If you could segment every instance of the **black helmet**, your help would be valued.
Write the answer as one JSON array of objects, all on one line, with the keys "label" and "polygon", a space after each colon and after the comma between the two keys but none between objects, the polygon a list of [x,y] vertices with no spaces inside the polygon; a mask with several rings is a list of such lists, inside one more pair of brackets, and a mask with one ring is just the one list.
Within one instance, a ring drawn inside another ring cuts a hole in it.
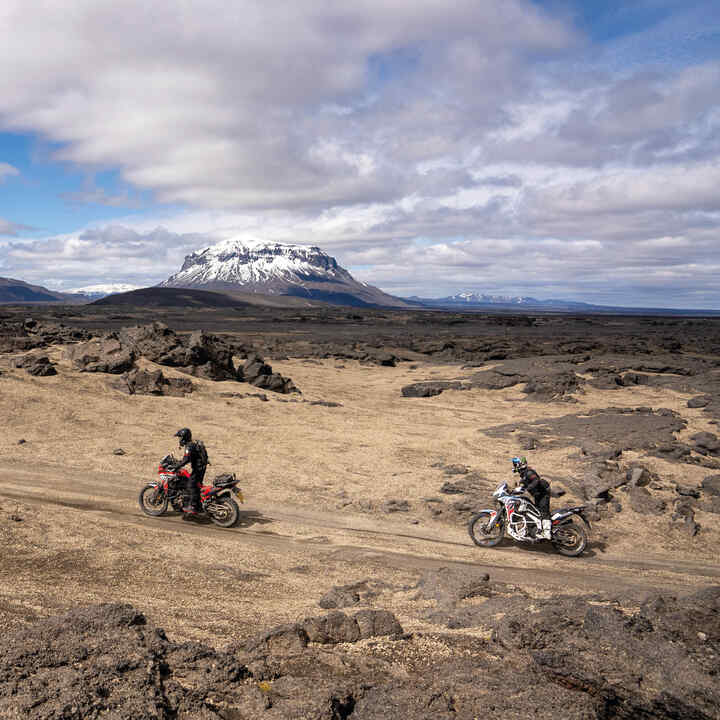
[{"label": "black helmet", "polygon": [[192,438],[192,434],[190,428],[182,428],[175,433],[173,437],[178,437],[180,446],[185,446],[190,442]]}]

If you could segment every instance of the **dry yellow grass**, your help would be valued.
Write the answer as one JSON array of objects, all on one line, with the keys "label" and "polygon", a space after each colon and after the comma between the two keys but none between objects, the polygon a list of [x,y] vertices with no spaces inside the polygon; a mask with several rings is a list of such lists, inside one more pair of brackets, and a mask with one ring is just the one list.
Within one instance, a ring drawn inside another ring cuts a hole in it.
[{"label": "dry yellow grass", "polygon": [[[688,433],[709,429],[701,412],[685,408],[686,396],[647,386],[580,393],[578,403],[529,403],[516,387],[499,391],[448,391],[434,398],[406,399],[399,392],[407,382],[472,373],[456,367],[426,365],[385,368],[348,362],[295,360],[274,363],[274,369],[294,379],[305,399],[339,402],[343,407],[323,407],[268,394],[268,403],[256,398],[227,398],[221,394],[255,392],[249,385],[193,380],[197,390],[187,398],[130,397],[108,387],[109,375],[77,373],[64,358],[62,348],[53,348],[50,356],[59,364],[57,377],[33,378],[0,359],[0,418],[0,539],[8,549],[0,562],[0,616],[17,623],[78,603],[115,599],[134,603],[171,629],[221,642],[274,621],[289,620],[318,612],[317,599],[332,586],[375,576],[394,586],[379,601],[419,627],[423,624],[402,588],[414,583],[424,560],[491,564],[529,570],[528,582],[540,584],[543,572],[550,581],[553,569],[600,572],[592,558],[566,561],[553,554],[508,547],[492,551],[472,547],[464,528],[432,520],[420,498],[436,495],[445,477],[433,463],[464,464],[483,472],[493,485],[511,478],[509,458],[521,452],[512,438],[496,439],[483,434],[486,429],[518,419],[535,420],[612,405],[666,407],[680,411],[689,422]],[[188,527],[177,518],[151,519],[140,515],[135,495],[154,474],[159,458],[176,447],[171,435],[185,425],[206,442],[213,465],[209,473],[237,471],[248,502],[240,532]],[[618,560],[617,567],[602,570],[630,584],[635,576],[668,580],[667,571],[622,569],[620,561],[648,553],[679,568],[689,561],[712,561],[719,536],[716,516],[697,513],[705,532],[692,540],[669,529],[667,517],[640,517],[627,509],[600,528],[607,537],[604,557]],[[525,453],[537,471],[569,476],[579,471],[576,446]],[[628,454],[627,459],[640,459],[666,480],[697,483],[708,471]],[[341,511],[338,494],[344,491],[350,500],[370,500],[377,506],[387,499],[408,499],[411,513],[358,512],[357,504]],[[386,553],[406,553],[420,559],[406,564]],[[121,446],[124,456],[112,455]]]}]

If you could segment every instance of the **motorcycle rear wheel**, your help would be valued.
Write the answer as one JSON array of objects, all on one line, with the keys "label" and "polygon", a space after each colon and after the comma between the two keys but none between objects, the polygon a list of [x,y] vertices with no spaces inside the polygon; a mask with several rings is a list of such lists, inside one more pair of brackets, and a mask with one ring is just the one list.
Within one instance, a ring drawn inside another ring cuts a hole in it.
[{"label": "motorcycle rear wheel", "polygon": [[582,554],[586,549],[588,542],[588,535],[586,529],[582,523],[575,519],[561,525],[553,532],[552,542],[559,553],[569,557],[576,557]]},{"label": "motorcycle rear wheel", "polygon": [[168,505],[168,499],[167,495],[162,488],[148,483],[139,493],[138,501],[141,509],[146,515],[153,516],[158,516],[162,515],[167,511]]},{"label": "motorcycle rear wheel", "polygon": [[471,538],[476,545],[483,547],[492,547],[498,544],[503,538],[505,531],[505,525],[503,520],[493,526],[489,532],[485,530],[492,515],[490,511],[482,511],[471,518],[468,524],[468,531]]},{"label": "motorcycle rear wheel", "polygon": [[233,527],[237,523],[239,516],[239,509],[237,503],[231,498],[226,496],[210,503],[206,509],[207,513],[213,522],[219,526],[225,528]]}]

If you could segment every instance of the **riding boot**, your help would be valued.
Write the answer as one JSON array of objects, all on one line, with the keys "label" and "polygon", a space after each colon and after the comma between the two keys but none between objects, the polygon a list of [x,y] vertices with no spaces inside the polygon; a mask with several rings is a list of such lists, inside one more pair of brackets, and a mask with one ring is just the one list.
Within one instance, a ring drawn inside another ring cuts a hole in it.
[{"label": "riding boot", "polygon": [[542,539],[550,540],[552,536],[551,532],[552,524],[550,519],[542,519]]}]

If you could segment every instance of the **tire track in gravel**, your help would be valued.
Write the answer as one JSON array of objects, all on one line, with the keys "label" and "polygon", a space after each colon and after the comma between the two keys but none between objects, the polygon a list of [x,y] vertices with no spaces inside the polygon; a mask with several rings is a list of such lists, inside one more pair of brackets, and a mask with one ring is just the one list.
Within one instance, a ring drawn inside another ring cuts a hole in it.
[{"label": "tire track in gravel", "polygon": [[[446,566],[491,571],[494,578],[508,582],[581,589],[587,591],[619,589],[642,594],[652,589],[671,588],[678,592],[700,584],[716,584],[720,578],[720,567],[700,563],[674,563],[660,557],[621,558],[602,555],[575,559],[560,557],[550,548],[508,545],[486,550],[474,547],[469,540],[453,539],[461,533],[453,528],[433,528],[431,533],[393,526],[389,523],[364,516],[332,515],[302,508],[255,504],[248,509],[241,508],[240,528],[223,530],[210,524],[186,523],[176,516],[153,518],[143,515],[137,505],[137,495],[124,488],[100,485],[96,477],[82,477],[72,473],[70,481],[55,473],[8,469],[0,477],[15,475],[19,483],[0,479],[0,497],[31,505],[64,507],[110,517],[115,521],[141,526],[146,531],[167,530],[206,537],[217,537],[216,533],[234,533],[245,543],[251,542],[265,551],[283,552],[290,548],[303,551],[328,561],[361,562],[365,564],[390,564],[400,569],[428,570]],[[320,536],[283,533],[266,529],[253,529],[253,525],[274,523],[324,534]]]}]

